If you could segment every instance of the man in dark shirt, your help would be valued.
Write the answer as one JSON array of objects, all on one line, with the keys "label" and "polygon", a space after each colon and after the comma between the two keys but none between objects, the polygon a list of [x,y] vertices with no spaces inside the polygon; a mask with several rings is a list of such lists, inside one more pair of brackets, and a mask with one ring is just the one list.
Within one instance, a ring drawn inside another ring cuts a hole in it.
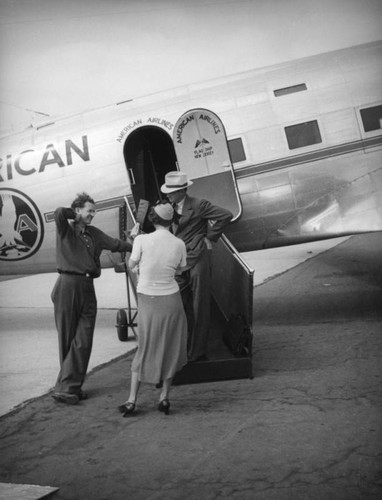
[{"label": "man in dark shirt", "polygon": [[97,228],[90,225],[96,213],[95,201],[87,193],[80,193],[69,208],[58,207],[55,212],[56,232],[56,259],[59,276],[51,294],[54,305],[55,321],[58,333],[59,345],[60,370],[52,396],[57,401],[69,404],[75,404],[88,397],[82,390],[91,353],[97,310],[97,302],[94,288],[93,279],[101,275],[100,255],[103,250],[109,250],[113,252],[120,252],[131,251],[132,247],[130,242],[110,237]]}]

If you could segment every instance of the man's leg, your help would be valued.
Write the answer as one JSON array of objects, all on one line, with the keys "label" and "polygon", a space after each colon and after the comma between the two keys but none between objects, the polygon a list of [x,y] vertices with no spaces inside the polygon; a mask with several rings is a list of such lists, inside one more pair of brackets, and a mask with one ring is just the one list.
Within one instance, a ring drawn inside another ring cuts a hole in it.
[{"label": "man's leg", "polygon": [[194,321],[193,330],[190,339],[188,356],[190,361],[194,361],[199,358],[207,356],[207,348],[210,324],[210,297],[211,275],[210,262],[207,248],[202,254],[199,260],[190,271],[190,284],[192,292],[193,304],[193,311]]},{"label": "man's leg", "polygon": [[176,276],[176,280],[179,286],[183,305],[186,316],[187,321],[188,339],[189,340],[192,334],[193,327],[194,323],[193,309],[192,298],[192,294],[190,280],[190,271],[188,270],[181,274]]},{"label": "man's leg", "polygon": [[70,281],[65,279],[61,276],[59,276],[52,293],[52,299],[54,306],[54,314],[56,327],[58,334],[59,360],[61,366],[70,348],[71,343],[75,335],[77,320],[77,312],[73,306],[73,298],[75,291]]},{"label": "man's leg", "polygon": [[59,392],[70,393],[79,395],[85,378],[91,353],[96,316],[97,306],[93,283],[92,281],[81,278],[74,278],[72,281],[72,287],[65,287],[66,291],[65,296],[60,299],[61,307],[57,307],[58,311],[56,316],[58,325],[60,347],[61,369],[58,376],[55,389]]}]

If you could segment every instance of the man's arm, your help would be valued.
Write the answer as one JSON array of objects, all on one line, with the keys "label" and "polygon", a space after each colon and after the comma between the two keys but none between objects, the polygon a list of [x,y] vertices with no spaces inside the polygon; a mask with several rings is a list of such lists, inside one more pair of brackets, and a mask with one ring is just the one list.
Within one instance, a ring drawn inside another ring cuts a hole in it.
[{"label": "man's arm", "polygon": [[230,211],[218,206],[212,204],[206,200],[201,200],[200,209],[201,217],[208,220],[209,222],[207,230],[206,238],[211,241],[216,242],[219,238],[223,232],[225,227],[229,224],[233,217],[233,215]]},{"label": "man's arm", "polygon": [[74,220],[77,218],[77,214],[70,208],[60,207],[55,210],[55,212],[54,217],[56,225],[57,231],[60,235],[64,235],[67,230],[69,226],[68,220]]},{"label": "man's arm", "polygon": [[126,241],[116,238],[110,236],[95,226],[88,226],[88,230],[93,233],[97,240],[100,251],[107,250],[113,252],[131,252],[132,248],[132,243],[128,240]]},{"label": "man's arm", "polygon": [[105,234],[104,235],[104,239],[105,249],[109,250],[112,252],[131,252],[132,248],[132,244],[130,241],[126,241],[115,238],[113,238]]}]

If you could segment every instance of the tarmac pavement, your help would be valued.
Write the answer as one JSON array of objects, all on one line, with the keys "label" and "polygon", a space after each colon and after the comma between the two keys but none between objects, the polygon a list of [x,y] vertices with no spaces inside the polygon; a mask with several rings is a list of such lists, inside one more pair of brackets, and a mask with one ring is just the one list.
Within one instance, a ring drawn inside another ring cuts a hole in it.
[{"label": "tarmac pavement", "polygon": [[[57,335],[54,323],[53,306],[49,295],[57,278],[57,272],[20,277],[0,276],[0,285],[0,415],[4,414],[28,400],[47,393],[54,383],[58,372],[58,352]],[[116,274],[113,269],[103,269],[100,277],[94,281],[98,304],[98,311],[89,371],[136,348],[136,343],[130,330],[130,341],[121,343],[118,339],[115,327],[117,309],[127,307],[126,292],[126,280],[124,274]],[[254,285],[256,286],[316,255],[346,240],[346,238],[338,238],[331,240],[320,241],[294,246],[242,253],[249,266],[255,268]],[[131,294],[133,308],[134,304],[133,294]]]},{"label": "tarmac pavement", "polygon": [[138,399],[137,414],[124,419],[116,408],[127,398],[132,354],[126,354],[92,371],[85,384],[91,398],[75,407],[56,404],[47,393],[0,417],[1,432],[0,481],[4,483],[47,485],[60,488],[49,497],[55,500],[120,500],[128,498],[136,500],[214,500],[220,498],[239,500],[357,500],[382,498],[381,374],[382,370],[382,233],[374,234],[355,236],[277,276],[256,286],[254,292],[254,325],[253,378],[172,387],[170,416],[166,416],[156,410],[159,392],[155,387],[143,385]]},{"label": "tarmac pavement", "polygon": [[[28,400],[44,394],[54,385],[59,368],[57,333],[54,322],[53,305],[49,296],[57,277],[57,273],[47,273],[8,280],[0,282],[0,322],[1,326],[0,339],[0,415],[4,414]],[[116,309],[126,307],[126,280],[124,274],[116,274],[113,269],[106,269],[95,283],[98,304],[99,304],[91,358],[89,364],[89,371],[134,349],[136,344],[132,334],[129,342],[119,342],[116,330]]]}]

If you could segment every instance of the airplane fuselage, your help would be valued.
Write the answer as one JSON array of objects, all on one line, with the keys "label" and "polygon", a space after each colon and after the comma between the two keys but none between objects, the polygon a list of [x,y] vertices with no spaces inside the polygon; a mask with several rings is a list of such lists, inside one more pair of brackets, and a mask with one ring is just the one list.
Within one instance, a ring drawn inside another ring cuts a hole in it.
[{"label": "airplane fuselage", "polygon": [[[225,234],[240,252],[350,234],[382,230],[382,127],[382,74],[381,67],[382,43],[374,43],[305,59],[133,100],[44,123],[2,138],[0,144],[0,274],[48,272],[55,269],[55,229],[53,214],[57,206],[69,206],[78,191],[86,191],[96,200],[98,212],[94,223],[110,235],[121,236],[125,225],[124,214],[126,200],[133,211],[142,198],[152,202],[161,196],[160,188],[166,172],[177,169],[186,171],[196,187],[192,194],[205,197],[234,211],[234,219]],[[110,265],[110,257],[104,257],[103,265]]]}]

